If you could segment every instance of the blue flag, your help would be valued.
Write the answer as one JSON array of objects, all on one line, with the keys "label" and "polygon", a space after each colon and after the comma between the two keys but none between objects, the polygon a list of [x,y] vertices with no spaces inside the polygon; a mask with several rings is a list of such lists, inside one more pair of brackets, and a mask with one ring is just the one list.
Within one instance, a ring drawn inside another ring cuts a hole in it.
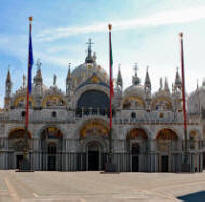
[{"label": "blue flag", "polygon": [[33,62],[33,57],[32,42],[31,29],[31,25],[30,23],[29,38],[29,52],[28,61],[29,59],[28,64],[28,86],[29,94],[31,93],[32,87],[32,68],[34,61]]}]

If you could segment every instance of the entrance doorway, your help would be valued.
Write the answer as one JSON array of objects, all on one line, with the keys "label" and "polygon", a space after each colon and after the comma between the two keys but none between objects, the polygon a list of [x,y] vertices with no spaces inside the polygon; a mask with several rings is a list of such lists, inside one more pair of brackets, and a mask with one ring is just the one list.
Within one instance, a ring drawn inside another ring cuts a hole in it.
[{"label": "entrance doorway", "polygon": [[23,159],[23,155],[17,155],[16,158],[16,169],[20,169],[21,167],[21,166]]},{"label": "entrance doorway", "polygon": [[49,171],[53,171],[56,170],[56,144],[54,143],[50,143],[48,146],[48,169]]},{"label": "entrance doorway", "polygon": [[99,170],[99,148],[97,144],[98,143],[91,143],[93,144],[89,144],[88,147],[88,170],[93,171]]},{"label": "entrance doorway", "polygon": [[164,155],[166,156],[161,156],[161,172],[168,172],[168,170],[169,160],[168,155]]},{"label": "entrance doorway", "polygon": [[131,150],[132,156],[132,172],[138,172],[139,170],[139,158],[140,148],[139,143],[133,143],[132,146],[132,152]]}]

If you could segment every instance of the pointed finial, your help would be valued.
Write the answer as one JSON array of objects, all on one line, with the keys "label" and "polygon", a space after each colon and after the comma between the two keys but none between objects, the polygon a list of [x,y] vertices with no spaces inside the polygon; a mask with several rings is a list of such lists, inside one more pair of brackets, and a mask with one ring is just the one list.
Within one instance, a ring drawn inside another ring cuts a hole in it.
[{"label": "pointed finial", "polygon": [[6,82],[9,83],[7,82],[11,82],[10,69],[10,65],[8,65],[8,69]]},{"label": "pointed finial", "polygon": [[167,82],[167,77],[165,77],[164,90],[169,90],[168,81]]},{"label": "pointed finial", "polygon": [[149,65],[147,65],[147,73],[149,69]]},{"label": "pointed finial", "polygon": [[199,88],[198,83],[198,78],[197,81],[197,90]]},{"label": "pointed finial", "polygon": [[160,79],[160,90],[162,90],[163,86],[162,76]]},{"label": "pointed finial", "polygon": [[134,65],[134,71],[136,77],[137,75],[138,66],[136,62]]},{"label": "pointed finial", "polygon": [[119,62],[118,67],[118,71],[120,71],[121,64]]}]

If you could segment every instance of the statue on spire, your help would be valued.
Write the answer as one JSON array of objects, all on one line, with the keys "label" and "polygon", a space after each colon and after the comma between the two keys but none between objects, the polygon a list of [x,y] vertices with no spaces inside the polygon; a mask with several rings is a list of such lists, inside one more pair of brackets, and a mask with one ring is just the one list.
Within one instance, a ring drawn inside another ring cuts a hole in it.
[{"label": "statue on spire", "polygon": [[22,85],[23,89],[26,87],[26,77],[23,73],[23,87]]}]

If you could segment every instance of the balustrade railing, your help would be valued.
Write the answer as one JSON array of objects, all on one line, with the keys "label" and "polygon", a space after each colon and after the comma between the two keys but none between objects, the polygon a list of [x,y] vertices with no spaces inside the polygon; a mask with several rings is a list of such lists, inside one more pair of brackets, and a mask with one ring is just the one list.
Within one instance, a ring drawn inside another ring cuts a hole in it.
[{"label": "balustrade railing", "polygon": [[[55,109],[35,110],[30,110],[29,118],[30,122],[67,122],[71,122],[88,117],[96,116],[100,116],[105,118],[109,118],[109,109],[97,108],[79,108],[75,110],[68,109],[70,110]],[[163,123],[172,124],[172,123],[183,124],[183,116],[178,115],[174,112],[165,112],[153,111],[149,112],[142,110],[121,110],[117,111],[113,110],[112,112],[113,116],[113,122],[116,124],[121,124],[144,123],[148,123],[159,124]],[[20,122],[25,120],[25,112],[23,115],[23,110],[16,110],[14,111],[12,110],[7,112],[0,114],[0,121],[20,121]],[[200,124],[200,118],[196,118],[194,119],[188,118],[188,124]],[[133,113],[135,113],[135,117],[131,117]],[[52,115],[55,110],[55,116]]]}]

